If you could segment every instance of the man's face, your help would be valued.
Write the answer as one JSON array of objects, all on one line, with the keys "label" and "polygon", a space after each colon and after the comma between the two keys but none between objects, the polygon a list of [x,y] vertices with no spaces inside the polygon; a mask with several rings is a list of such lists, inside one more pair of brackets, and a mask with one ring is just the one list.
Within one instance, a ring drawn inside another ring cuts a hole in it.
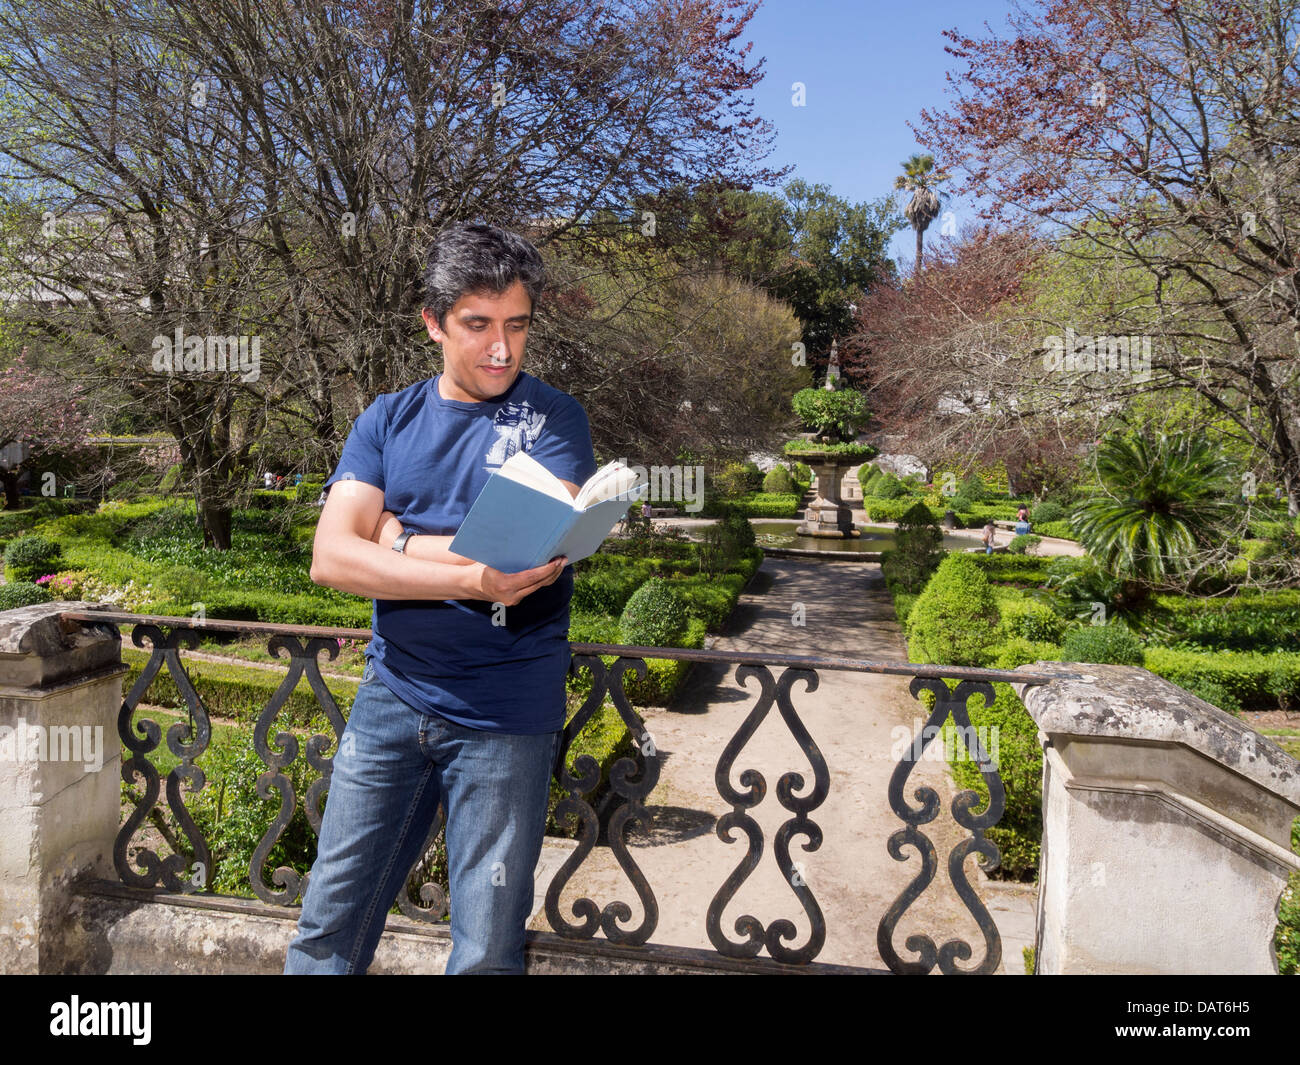
[{"label": "man's face", "polygon": [[501,294],[489,291],[467,294],[458,299],[445,317],[446,329],[440,328],[432,309],[426,308],[421,311],[430,337],[441,344],[444,357],[444,372],[438,386],[443,399],[467,402],[481,402],[495,399],[510,388],[520,373],[531,314],[531,299],[521,282],[516,281]]}]

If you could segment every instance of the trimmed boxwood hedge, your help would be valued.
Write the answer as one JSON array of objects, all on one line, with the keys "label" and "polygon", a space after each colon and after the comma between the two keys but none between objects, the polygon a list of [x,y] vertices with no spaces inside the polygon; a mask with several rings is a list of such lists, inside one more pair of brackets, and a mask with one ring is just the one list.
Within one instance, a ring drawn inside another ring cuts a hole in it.
[{"label": "trimmed boxwood hedge", "polygon": [[[210,714],[253,724],[284,678],[285,672],[186,658],[184,662],[186,672]],[[284,726],[305,727],[322,713],[308,684],[302,679],[286,701],[278,722]],[[164,668],[156,676],[141,701],[162,706],[184,706],[184,701],[169,672]],[[345,716],[357,692],[359,682],[326,677],[326,684]],[[129,690],[142,673],[149,656],[149,652],[123,647],[122,658],[130,670],[124,681],[124,690]]]},{"label": "trimmed boxwood hedge", "polygon": [[1300,700],[1300,653],[1198,652],[1148,646],[1145,651],[1143,664],[1148,670],[1190,690],[1207,683],[1230,693],[1244,710],[1276,709],[1280,698],[1287,697],[1293,701]]}]

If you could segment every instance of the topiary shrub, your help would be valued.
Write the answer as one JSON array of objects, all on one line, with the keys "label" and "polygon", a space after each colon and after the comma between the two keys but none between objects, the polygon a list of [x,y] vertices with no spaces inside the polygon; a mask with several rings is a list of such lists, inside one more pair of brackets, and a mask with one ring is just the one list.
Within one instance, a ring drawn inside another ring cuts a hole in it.
[{"label": "topiary shrub", "polygon": [[685,630],[689,617],[685,601],[669,582],[661,578],[652,578],[644,583],[629,599],[620,618],[620,638],[624,644],[643,646],[674,646]]},{"label": "topiary shrub", "polygon": [[973,502],[981,502],[988,498],[989,492],[983,480],[978,475],[971,473],[962,481],[957,490],[956,495],[963,497]]},{"label": "topiary shrub", "polygon": [[715,478],[714,486],[720,494],[728,498],[739,498],[751,491],[751,483],[750,472],[744,463],[731,462],[726,464],[724,468]]},{"label": "topiary shrub", "polygon": [[955,665],[978,665],[986,649],[995,643],[999,616],[995,600],[985,574],[973,557],[963,554],[950,554],[940,564],[911,611],[907,624],[909,649],[917,661]]},{"label": "topiary shrub", "polygon": [[1055,644],[1060,642],[1067,626],[1067,619],[1059,615],[1044,603],[1029,599],[1001,603],[1001,622],[1004,635],[1009,639],[1020,638],[1029,641]]},{"label": "topiary shrub", "polygon": [[1061,660],[1067,662],[1131,665],[1143,666],[1143,649],[1140,641],[1126,626],[1111,623],[1102,625],[1083,625],[1068,632],[1062,644]]},{"label": "topiary shrub", "polygon": [[0,585],[0,610],[8,610],[50,601],[53,597],[43,588],[31,582],[19,581]]},{"label": "topiary shrub", "polygon": [[740,552],[756,545],[756,537],[753,528],[744,512],[737,508],[728,508],[721,516],[721,524],[730,540]]},{"label": "topiary shrub", "polygon": [[11,540],[4,551],[5,575],[8,582],[30,581],[56,571],[62,550],[58,544],[38,535],[28,535]]},{"label": "topiary shrub", "polygon": [[885,473],[872,486],[871,498],[886,500],[898,499],[908,495],[907,489],[899,479],[892,473]]},{"label": "topiary shrub", "polygon": [[1051,501],[1047,501],[1037,505],[1032,511],[1033,522],[1036,526],[1042,523],[1066,520],[1068,516],[1066,509],[1058,503]]},{"label": "topiary shrub", "polygon": [[1032,534],[1019,534],[1010,541],[1007,546],[1007,552],[1015,554],[1026,554],[1030,549],[1038,546],[1042,541],[1042,537]]},{"label": "topiary shrub", "polygon": [[896,547],[885,563],[887,580],[896,583],[904,592],[920,592],[942,559],[942,533],[929,508],[922,503],[916,503],[900,517],[896,532]]},{"label": "topiary shrub", "polygon": [[762,490],[767,493],[790,493],[794,491],[794,482],[788,470],[784,465],[779,464],[771,469],[763,479]]}]

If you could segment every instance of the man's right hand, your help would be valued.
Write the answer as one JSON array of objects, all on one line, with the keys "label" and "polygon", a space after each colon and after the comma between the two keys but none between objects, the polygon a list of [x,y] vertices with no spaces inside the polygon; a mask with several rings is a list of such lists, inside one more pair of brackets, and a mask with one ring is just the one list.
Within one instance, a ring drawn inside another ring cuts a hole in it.
[{"label": "man's right hand", "polygon": [[515,573],[505,573],[481,563],[474,563],[467,575],[470,584],[482,593],[475,597],[509,606],[515,605],[534,591],[551,584],[558,579],[568,561],[565,557],[561,556],[541,566]]}]

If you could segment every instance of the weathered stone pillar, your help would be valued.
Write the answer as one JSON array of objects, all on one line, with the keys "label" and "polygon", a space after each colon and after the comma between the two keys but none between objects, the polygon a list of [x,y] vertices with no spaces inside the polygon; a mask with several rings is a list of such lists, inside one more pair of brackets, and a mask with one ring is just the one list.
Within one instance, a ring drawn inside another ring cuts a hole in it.
[{"label": "weathered stone pillar", "polygon": [[114,879],[112,853],[120,816],[121,757],[116,728],[123,674],[117,626],[59,622],[59,611],[101,609],[95,604],[56,602],[0,612],[0,974],[61,971],[68,946],[64,941],[71,883],[79,874]]},{"label": "weathered stone pillar", "polygon": [[1236,719],[1143,668],[1039,662],[1025,670],[1081,674],[1083,678],[1017,688],[1039,731],[1044,750],[1042,859],[1040,865],[1036,960],[1038,973],[1277,973],[1273,943],[1279,899],[1289,874],[1300,867],[1290,843],[1292,822],[1300,813],[1300,763]]}]

